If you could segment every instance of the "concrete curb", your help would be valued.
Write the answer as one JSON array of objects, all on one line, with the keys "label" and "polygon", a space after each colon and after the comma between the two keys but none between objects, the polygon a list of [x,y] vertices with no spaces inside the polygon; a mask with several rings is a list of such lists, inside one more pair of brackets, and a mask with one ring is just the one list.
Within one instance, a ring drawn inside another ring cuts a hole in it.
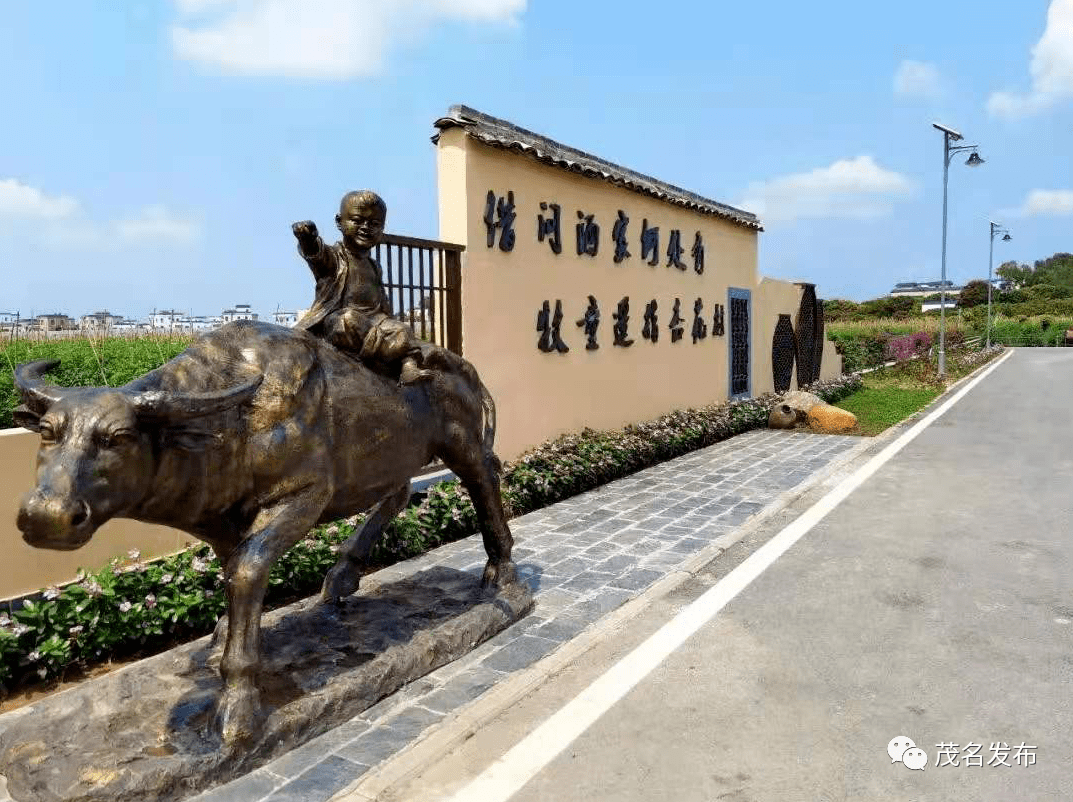
[{"label": "concrete curb", "polygon": [[831,475],[843,469],[869,448],[871,443],[862,439],[862,443],[855,446],[793,489],[783,492],[769,505],[732,531],[713,540],[711,544],[643,592],[608,614],[546,657],[494,687],[462,709],[451,714],[409,746],[368,772],[351,785],[331,798],[331,802],[366,802],[379,799],[384,792],[406,780],[470,737],[486,723],[585,654],[611,634],[645,611],[650,605],[671,593],[732,546],[748,536],[795,501],[823,483]]}]

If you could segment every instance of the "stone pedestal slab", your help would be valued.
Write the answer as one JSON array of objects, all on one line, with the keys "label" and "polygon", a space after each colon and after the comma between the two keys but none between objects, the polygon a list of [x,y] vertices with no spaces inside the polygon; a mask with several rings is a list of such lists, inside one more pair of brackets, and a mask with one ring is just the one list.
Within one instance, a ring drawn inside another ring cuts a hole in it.
[{"label": "stone pedestal slab", "polygon": [[351,597],[338,606],[322,606],[313,598],[263,616],[261,685],[265,716],[254,742],[228,753],[208,728],[221,686],[218,667],[222,646],[207,637],[116,671],[0,718],[0,773],[14,802],[83,802],[141,800],[173,802],[245,773],[353,717],[405,684],[459,657],[530,612],[532,600],[530,589],[516,582],[494,593],[480,591],[476,576],[440,566]]}]

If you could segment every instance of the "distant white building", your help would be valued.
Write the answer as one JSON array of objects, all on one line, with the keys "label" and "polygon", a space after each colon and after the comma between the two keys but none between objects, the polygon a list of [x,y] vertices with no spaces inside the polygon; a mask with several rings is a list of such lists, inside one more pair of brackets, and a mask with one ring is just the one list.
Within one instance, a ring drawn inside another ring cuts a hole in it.
[{"label": "distant white building", "polygon": [[218,316],[185,316],[178,319],[176,323],[176,329],[185,332],[191,333],[211,330],[220,326],[223,320]]},{"label": "distant white building", "polygon": [[889,294],[892,297],[923,297],[944,292],[949,296],[958,296],[963,288],[954,285],[952,281],[947,280],[944,287],[944,282],[940,281],[924,282],[905,282],[896,284]]},{"label": "distant white building", "polygon": [[175,330],[178,326],[178,321],[188,315],[184,312],[175,310],[162,310],[153,312],[150,317],[150,325],[153,329],[168,330]]},{"label": "distant white building", "polygon": [[56,312],[57,313],[44,314],[36,316],[35,321],[35,328],[40,331],[45,332],[78,329],[76,321],[65,314]]},{"label": "distant white building", "polygon": [[274,321],[276,325],[292,327],[298,322],[298,313],[294,311],[276,311],[274,314]]},{"label": "distant white building", "polygon": [[122,316],[114,315],[106,310],[81,316],[80,322],[80,329],[84,331],[103,332],[111,329],[122,320]]},{"label": "distant white building", "polygon": [[249,304],[236,304],[234,308],[225,309],[222,313],[220,317],[223,323],[227,323],[242,320],[258,320],[258,314],[252,312]]},{"label": "distant white building", "polygon": [[113,324],[112,330],[118,333],[130,333],[151,329],[148,323],[127,319],[121,319]]},{"label": "distant white building", "polygon": [[[935,301],[931,302],[924,302],[921,306],[921,312],[937,311],[943,308],[944,304],[939,301]],[[957,308],[957,300],[948,298],[945,303],[945,308],[948,310]]]}]

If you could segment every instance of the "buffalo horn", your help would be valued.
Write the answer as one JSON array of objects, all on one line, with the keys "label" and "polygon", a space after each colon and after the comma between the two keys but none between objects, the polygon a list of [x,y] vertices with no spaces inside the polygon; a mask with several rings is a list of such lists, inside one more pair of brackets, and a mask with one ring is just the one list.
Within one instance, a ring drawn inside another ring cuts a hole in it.
[{"label": "buffalo horn", "polygon": [[134,396],[134,402],[138,414],[143,416],[174,421],[189,419],[214,414],[242,403],[251,398],[263,381],[263,373],[251,380],[223,390],[200,393],[180,393],[161,390],[152,390],[139,393]]},{"label": "buffalo horn", "polygon": [[18,366],[14,372],[15,383],[21,394],[23,401],[30,409],[39,414],[43,414],[50,406],[61,398],[58,388],[42,381],[41,376],[59,366],[60,360],[39,360]]}]

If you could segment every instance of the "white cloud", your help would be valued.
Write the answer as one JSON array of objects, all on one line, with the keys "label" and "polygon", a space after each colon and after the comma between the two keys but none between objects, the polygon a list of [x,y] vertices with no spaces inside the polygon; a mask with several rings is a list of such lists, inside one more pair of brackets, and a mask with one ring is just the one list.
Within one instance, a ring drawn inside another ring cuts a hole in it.
[{"label": "white cloud", "polygon": [[987,109],[992,116],[1012,118],[1024,116],[1044,110],[1068,98],[1073,98],[1073,0],[1052,0],[1047,16],[1047,22],[1043,35],[1033,48],[1030,69],[1032,80],[1032,89],[1026,95],[1012,92],[995,92],[988,98]]},{"label": "white cloud", "polygon": [[172,28],[173,50],[181,58],[206,64],[231,74],[269,74],[313,78],[340,79],[376,73],[383,65],[387,50],[399,40],[412,40],[435,23],[452,19],[480,23],[515,23],[526,7],[527,0],[176,0],[179,13],[188,19]]},{"label": "white cloud", "polygon": [[78,200],[65,195],[50,195],[39,189],[12,178],[0,179],[0,232],[27,236],[53,248],[68,250],[109,248],[117,242],[133,244],[148,241],[165,241],[175,243],[190,243],[200,237],[201,227],[196,220],[174,214],[162,205],[147,206],[131,216],[110,222],[99,222],[86,217]]},{"label": "white cloud", "polygon": [[155,205],[144,208],[134,216],[118,221],[114,227],[119,237],[128,242],[157,241],[164,240],[174,242],[192,242],[200,236],[200,227],[198,223],[188,218],[179,217],[160,205]]},{"label": "white cloud", "polygon": [[930,98],[935,97],[941,93],[941,84],[939,74],[935,66],[929,63],[920,62],[911,60],[903,60],[895,73],[893,80],[893,88],[896,95],[908,97]]},{"label": "white cloud", "polygon": [[1051,190],[1035,189],[1030,191],[1020,209],[1014,213],[1018,216],[1023,217],[1046,216],[1073,216],[1073,190]]},{"label": "white cloud", "polygon": [[736,205],[756,213],[764,221],[786,221],[809,218],[866,218],[883,216],[891,212],[894,199],[906,196],[914,190],[914,184],[907,176],[880,167],[871,156],[863,155],[854,159],[837,161],[829,166],[752,184],[746,189],[745,198]]},{"label": "white cloud", "polygon": [[71,216],[79,210],[77,201],[67,196],[49,196],[39,189],[22,183],[15,178],[0,179],[0,220],[20,219],[55,220]]}]

